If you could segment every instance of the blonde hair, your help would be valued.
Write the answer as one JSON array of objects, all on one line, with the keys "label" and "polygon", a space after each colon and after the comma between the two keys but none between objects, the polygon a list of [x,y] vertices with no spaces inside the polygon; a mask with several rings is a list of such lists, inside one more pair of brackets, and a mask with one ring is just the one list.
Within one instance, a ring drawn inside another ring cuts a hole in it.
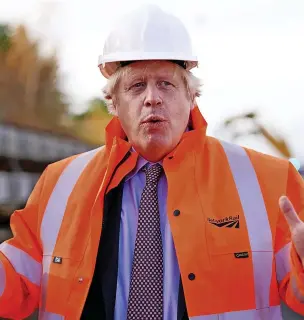
[{"label": "blonde hair", "polygon": [[[113,102],[115,99],[115,92],[119,83],[120,79],[129,71],[130,67],[129,65],[125,67],[118,68],[116,72],[108,79],[107,83],[102,90],[106,101],[108,112],[111,114],[116,115],[116,110]],[[190,99],[194,101],[197,96],[198,98],[201,94],[201,80],[192,74],[192,73],[177,65],[176,67],[181,71],[181,75],[187,91],[189,95]]]}]

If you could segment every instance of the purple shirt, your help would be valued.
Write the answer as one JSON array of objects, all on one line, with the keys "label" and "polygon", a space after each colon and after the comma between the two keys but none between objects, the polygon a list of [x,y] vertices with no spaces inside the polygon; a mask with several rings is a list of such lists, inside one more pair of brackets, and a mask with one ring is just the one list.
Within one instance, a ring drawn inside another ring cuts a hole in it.
[{"label": "purple shirt", "polygon": [[[116,295],[115,313],[114,320],[121,320],[126,319],[127,315],[128,300],[131,276],[132,264],[135,245],[140,198],[144,188],[146,178],[145,174],[141,169],[147,164],[154,165],[141,157],[139,157],[136,168],[127,176],[124,184],[122,205],[119,240],[119,250],[118,273]],[[177,310],[180,274],[174,245],[167,215],[167,180],[164,172],[159,180],[158,189],[158,193],[160,220],[163,246],[164,268],[164,293],[163,320],[172,320],[177,319]]]}]

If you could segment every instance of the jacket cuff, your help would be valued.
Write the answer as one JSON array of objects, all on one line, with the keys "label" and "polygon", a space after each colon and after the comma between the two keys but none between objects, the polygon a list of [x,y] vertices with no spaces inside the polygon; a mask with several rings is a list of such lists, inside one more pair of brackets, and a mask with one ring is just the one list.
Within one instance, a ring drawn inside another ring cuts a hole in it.
[{"label": "jacket cuff", "polygon": [[295,294],[296,299],[302,303],[304,303],[304,270],[302,262],[299,256],[296,251],[296,250],[293,244],[292,246],[291,253],[291,259],[292,265],[290,281],[291,282],[291,286],[294,296]]},{"label": "jacket cuff", "polygon": [[0,252],[0,298],[1,312],[4,308],[3,307],[7,301],[8,302],[11,299],[12,287],[13,282],[14,284],[14,270],[10,263],[3,253]]}]

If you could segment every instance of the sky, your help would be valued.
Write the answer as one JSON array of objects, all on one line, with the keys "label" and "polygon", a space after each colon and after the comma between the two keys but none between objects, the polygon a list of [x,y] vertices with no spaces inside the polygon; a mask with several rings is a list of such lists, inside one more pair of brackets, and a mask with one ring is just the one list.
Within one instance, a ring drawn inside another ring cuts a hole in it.
[{"label": "sky", "polygon": [[[223,121],[230,117],[254,111],[258,113],[260,122],[272,133],[282,135],[288,142],[294,155],[304,163],[304,148],[302,140],[304,136],[304,1],[300,0],[168,0],[106,0],[0,0],[0,22],[25,23],[31,31],[31,36],[42,41],[42,50],[47,53],[55,49],[59,58],[62,87],[68,96],[74,112],[81,112],[85,109],[87,101],[93,97],[101,97],[101,88],[106,84],[97,67],[98,55],[102,53],[104,42],[114,23],[118,21],[123,14],[145,3],[152,3],[177,16],[184,22],[192,38],[193,46],[199,58],[199,67],[193,73],[203,80],[203,94],[197,103],[208,123],[208,134],[244,145],[262,152],[278,155],[265,141],[262,137],[246,136],[232,141],[232,133],[222,126]],[[248,122],[243,122],[243,132],[253,126]]]}]

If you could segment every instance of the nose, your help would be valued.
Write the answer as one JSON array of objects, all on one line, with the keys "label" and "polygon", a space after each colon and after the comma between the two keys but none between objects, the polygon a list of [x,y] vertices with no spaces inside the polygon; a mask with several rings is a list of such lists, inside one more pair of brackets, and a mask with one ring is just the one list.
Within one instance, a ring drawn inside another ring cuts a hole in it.
[{"label": "nose", "polygon": [[146,94],[144,104],[147,107],[152,107],[161,106],[163,102],[159,91],[156,86],[151,85],[149,86],[148,86],[146,90]]}]

